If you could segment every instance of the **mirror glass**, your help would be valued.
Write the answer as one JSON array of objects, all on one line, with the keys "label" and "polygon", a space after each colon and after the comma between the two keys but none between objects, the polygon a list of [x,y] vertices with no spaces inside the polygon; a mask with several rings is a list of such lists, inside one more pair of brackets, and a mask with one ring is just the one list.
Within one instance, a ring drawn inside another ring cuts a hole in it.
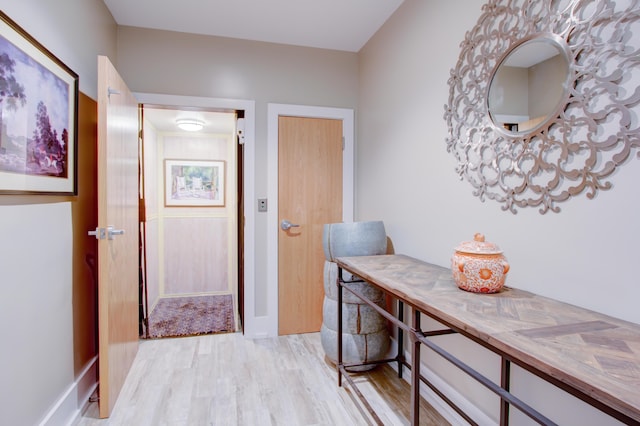
[{"label": "mirror glass", "polygon": [[547,121],[551,117],[557,114],[565,95],[569,71],[569,61],[564,49],[556,40],[550,37],[541,37],[526,41],[514,47],[508,55],[496,67],[490,84],[487,101],[489,114],[494,124],[508,133],[528,133]]}]

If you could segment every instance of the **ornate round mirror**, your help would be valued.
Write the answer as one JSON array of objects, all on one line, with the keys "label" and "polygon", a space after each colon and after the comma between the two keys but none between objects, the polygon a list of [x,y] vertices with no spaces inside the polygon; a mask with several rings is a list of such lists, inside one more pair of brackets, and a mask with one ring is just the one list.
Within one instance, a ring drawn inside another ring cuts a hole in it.
[{"label": "ornate round mirror", "polygon": [[487,111],[494,125],[508,134],[529,134],[543,127],[551,119],[555,118],[566,103],[567,87],[569,80],[569,52],[563,40],[553,34],[542,34],[530,39],[524,39],[514,45],[498,63],[492,74],[487,95]]},{"label": "ornate round mirror", "polygon": [[[476,26],[465,34],[458,61],[449,78],[449,99],[444,111],[448,128],[447,149],[455,157],[458,176],[472,184],[474,196],[499,202],[503,209],[516,213],[519,208],[536,207],[542,213],[559,211],[558,203],[582,194],[592,199],[599,191],[611,188],[610,176],[634,154],[640,155],[640,1],[526,0],[490,0],[483,7]],[[549,68],[549,74],[537,74],[537,68]],[[513,74],[527,74],[516,79]]]}]

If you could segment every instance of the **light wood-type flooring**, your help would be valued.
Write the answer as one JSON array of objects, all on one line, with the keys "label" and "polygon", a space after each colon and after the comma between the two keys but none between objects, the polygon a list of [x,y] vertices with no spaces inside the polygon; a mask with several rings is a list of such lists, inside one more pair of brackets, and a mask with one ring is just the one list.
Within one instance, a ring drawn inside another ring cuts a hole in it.
[{"label": "light wood-type flooring", "polygon": [[[211,335],[141,341],[139,351],[110,419],[99,420],[97,403],[91,403],[82,417],[76,422],[76,426],[123,426],[274,425],[296,426],[309,425],[368,425],[373,423],[346,382],[342,388],[338,387],[336,370],[325,358],[318,333],[301,334],[254,340],[244,338],[240,333]],[[385,425],[407,425],[409,412],[409,385],[388,366],[380,366],[373,371],[356,376],[360,390],[365,394]],[[448,425],[446,421],[426,403],[422,400],[421,425]]]}]

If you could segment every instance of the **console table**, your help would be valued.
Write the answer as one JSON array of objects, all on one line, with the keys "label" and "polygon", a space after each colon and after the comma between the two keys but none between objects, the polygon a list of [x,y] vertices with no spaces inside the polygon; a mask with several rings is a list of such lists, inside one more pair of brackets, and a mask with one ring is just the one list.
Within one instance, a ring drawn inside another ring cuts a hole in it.
[{"label": "console table", "polygon": [[[500,397],[500,425],[508,425],[510,407],[514,407],[541,424],[555,424],[552,420],[509,392],[511,362],[571,394],[626,424],[640,425],[640,325],[635,324],[524,291],[507,287],[495,294],[479,294],[462,291],[455,284],[450,270],[402,255],[338,257],[338,306],[342,306],[343,291],[349,291],[373,307],[398,328],[398,352],[395,358],[382,360],[375,363],[397,362],[400,377],[403,365],[411,369],[411,425],[419,425],[419,387],[421,380],[471,424],[476,423],[420,374],[420,348],[425,345],[471,376]],[[438,346],[436,336],[457,332],[501,356],[501,379],[498,385]],[[343,269],[384,291],[399,303],[396,317],[349,287],[349,281],[343,280]],[[338,309],[338,385],[342,386],[344,376],[377,422],[382,423],[358,389],[348,370],[351,366],[342,363],[342,309]],[[422,313],[447,327],[443,330],[423,331],[419,323]],[[409,339],[411,363],[403,355],[405,333]],[[405,304],[410,308],[411,319],[405,323],[403,316]]]}]

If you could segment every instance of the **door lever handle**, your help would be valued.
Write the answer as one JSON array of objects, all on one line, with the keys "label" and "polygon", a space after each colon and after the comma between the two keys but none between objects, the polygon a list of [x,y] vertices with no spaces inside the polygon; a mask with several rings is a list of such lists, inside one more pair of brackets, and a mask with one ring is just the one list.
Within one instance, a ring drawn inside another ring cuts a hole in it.
[{"label": "door lever handle", "polygon": [[109,240],[113,240],[115,235],[122,235],[126,232],[122,229],[114,229],[114,227],[112,226],[108,226],[107,229],[108,238]]},{"label": "door lever handle", "polygon": [[282,230],[286,231],[293,227],[298,227],[301,225],[291,223],[289,220],[283,219],[280,226]]}]

